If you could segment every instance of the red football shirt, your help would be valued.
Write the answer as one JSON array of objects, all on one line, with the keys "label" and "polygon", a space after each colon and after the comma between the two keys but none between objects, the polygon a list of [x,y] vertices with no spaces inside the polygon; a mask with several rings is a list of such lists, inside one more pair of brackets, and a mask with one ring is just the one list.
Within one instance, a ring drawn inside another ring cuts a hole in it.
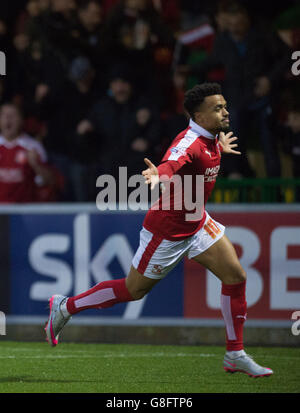
[{"label": "red football shirt", "polygon": [[40,162],[45,164],[46,160],[46,153],[42,145],[38,141],[24,134],[10,142],[0,135],[0,203],[35,202],[36,186],[36,181],[37,177],[34,171],[28,162],[27,157],[27,151],[34,150],[38,153]]},{"label": "red football shirt", "polygon": [[[180,133],[173,141],[163,158],[161,163],[158,168],[160,180],[164,181],[163,175],[167,175],[170,179],[176,175],[181,179],[180,194],[176,199],[176,183],[173,192],[169,191],[170,207],[168,210],[151,208],[146,215],[143,225],[147,230],[168,240],[180,240],[192,236],[203,226],[206,215],[204,207],[214,187],[220,166],[221,154],[221,146],[217,137],[215,137],[192,120],[190,120],[189,127]],[[194,220],[186,220],[187,213],[191,213],[190,204],[188,209],[184,200],[186,195],[192,198],[191,202],[197,200],[197,193],[201,188],[195,179],[197,175],[202,175],[204,181],[203,190],[202,209],[202,218],[198,214],[198,219]],[[191,183],[188,190],[192,193],[187,194],[187,181],[183,181],[188,174],[191,178]],[[175,206],[174,199],[177,203],[181,196],[182,200],[182,207],[180,210]],[[160,202],[163,195],[163,193],[160,198]]]}]

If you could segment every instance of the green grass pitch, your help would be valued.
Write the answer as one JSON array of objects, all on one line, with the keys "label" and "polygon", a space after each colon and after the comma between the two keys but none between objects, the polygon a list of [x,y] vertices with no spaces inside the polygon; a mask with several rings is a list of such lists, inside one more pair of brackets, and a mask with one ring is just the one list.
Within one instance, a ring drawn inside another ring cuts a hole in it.
[{"label": "green grass pitch", "polygon": [[7,393],[249,393],[300,393],[300,348],[282,348],[250,347],[246,350],[259,363],[274,369],[274,375],[268,378],[251,378],[241,373],[230,374],[224,372],[222,365],[224,347],[208,346],[169,346],[110,344],[88,344],[60,343],[56,348],[52,348],[46,343],[33,343],[1,341],[0,346],[1,367],[0,372],[0,393]]}]

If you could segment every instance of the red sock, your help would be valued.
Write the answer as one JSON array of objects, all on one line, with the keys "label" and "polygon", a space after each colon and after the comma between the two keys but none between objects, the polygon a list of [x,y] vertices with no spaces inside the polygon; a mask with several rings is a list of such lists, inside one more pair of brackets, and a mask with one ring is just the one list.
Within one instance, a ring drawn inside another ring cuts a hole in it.
[{"label": "red sock", "polygon": [[75,314],[86,309],[99,308],[97,309],[110,307],[117,303],[132,301],[133,299],[130,294],[126,286],[126,278],[107,281],[99,283],[92,288],[83,293],[73,297],[68,298],[66,305],[67,309],[70,314]]},{"label": "red sock", "polygon": [[226,330],[226,347],[227,351],[237,351],[243,349],[243,328],[247,313],[247,306],[245,292],[246,285],[246,281],[236,284],[230,285],[226,284],[222,284],[221,301],[221,309],[223,317],[225,322]]}]

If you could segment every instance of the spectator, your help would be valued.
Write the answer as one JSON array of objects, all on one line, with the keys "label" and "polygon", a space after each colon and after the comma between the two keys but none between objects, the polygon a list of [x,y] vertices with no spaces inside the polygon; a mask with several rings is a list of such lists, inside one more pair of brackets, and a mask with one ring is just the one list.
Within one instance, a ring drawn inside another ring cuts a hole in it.
[{"label": "spectator", "polygon": [[[280,176],[280,166],[276,143],[280,138],[280,120],[294,119],[281,99],[286,92],[294,90],[291,69],[291,53],[299,48],[299,7],[294,0],[287,0],[285,4],[269,6],[256,0],[222,0],[204,1],[192,0],[185,2],[178,0],[12,0],[0,3],[0,49],[6,52],[7,75],[0,77],[0,106],[9,101],[20,107],[23,115],[23,132],[43,140],[51,160],[61,167],[67,183],[62,200],[77,201],[94,200],[96,174],[105,172],[115,173],[114,165],[127,165],[130,173],[139,173],[144,166],[143,155],[159,159],[159,152],[169,143],[169,139],[186,125],[186,118],[181,107],[185,89],[205,80],[215,81],[221,84],[229,105],[232,129],[239,138],[239,146],[244,155],[239,158],[224,157],[222,168],[225,176],[250,176],[254,175],[246,156],[249,145],[249,137],[259,131],[268,176]],[[37,195],[39,200],[56,199],[55,190],[43,186]],[[130,73],[114,73],[110,82],[109,72],[120,61],[128,63]],[[291,126],[286,126],[283,133],[286,142],[293,142]],[[182,63],[189,65],[189,73],[178,71]],[[53,168],[54,180],[62,182],[60,174]],[[206,31],[194,31],[205,23]],[[173,47],[175,37],[180,46]],[[294,145],[285,150],[294,151]],[[248,13],[241,5],[247,6]]]},{"label": "spectator", "polygon": [[80,56],[71,61],[69,72],[69,80],[66,81],[63,87],[64,92],[43,101],[43,112],[47,127],[47,134],[45,138],[45,145],[47,149],[51,160],[66,178],[66,183],[64,197],[64,201],[73,201],[84,202],[94,200],[93,191],[95,187],[95,173],[99,150],[97,138],[94,134],[81,134],[79,126],[82,120],[85,119],[92,105],[101,95],[102,90],[97,79],[95,70],[87,58]]},{"label": "spectator", "polygon": [[79,133],[83,135],[93,132],[97,135],[101,145],[100,154],[101,152],[100,164],[104,172],[118,176],[118,166],[127,166],[129,175],[140,173],[144,166],[143,159],[146,155],[153,158],[156,144],[159,140],[160,132],[160,123],[158,111],[154,107],[153,103],[139,96],[134,89],[130,68],[120,65],[112,70],[109,88],[109,94],[100,100],[95,104],[86,120],[82,121],[78,128]]},{"label": "spectator", "polygon": [[30,43],[29,47],[22,52],[18,52],[15,58],[15,65],[12,71],[13,85],[13,96],[18,97],[18,101],[23,104],[25,116],[31,117],[32,116],[38,117],[39,113],[39,104],[48,96],[54,93],[63,86],[65,76],[64,70],[56,56],[43,50],[39,41]]},{"label": "spectator", "polygon": [[184,96],[186,89],[186,76],[178,71],[175,71],[171,78],[172,82],[168,94],[168,101],[166,106],[166,110],[162,114],[162,136],[160,148],[159,149],[162,156],[167,149],[175,135],[176,137],[178,133],[187,127],[188,121],[186,116],[183,110],[183,106]]},{"label": "spectator", "polygon": [[[291,155],[292,163],[293,174],[294,178],[300,178],[300,102],[295,101],[288,110],[287,115],[286,123],[281,132],[281,136],[283,139],[283,149],[287,154]],[[300,187],[298,186],[296,190],[296,197],[295,201],[298,202],[300,201]]]},{"label": "spectator", "polygon": [[[225,77],[223,87],[223,92],[228,102],[232,129],[239,138],[239,147],[243,155],[235,158],[228,156],[223,162],[223,174],[231,176],[252,176],[253,174],[246,156],[247,146],[247,140],[251,119],[255,119],[257,123],[265,160],[266,169],[268,177],[280,176],[280,162],[276,144],[270,130],[271,98],[272,89],[283,75],[285,67],[280,67],[280,62],[271,53],[272,49],[267,41],[267,36],[251,23],[249,16],[246,10],[238,4],[234,3],[227,8],[227,20],[228,30],[221,32],[216,36],[212,53],[203,61],[190,68],[192,72],[197,73],[199,80],[204,80],[208,71],[216,67],[220,66],[225,68]],[[283,52],[287,54],[288,50],[283,48]]]},{"label": "spectator", "polygon": [[161,91],[165,84],[166,74],[169,74],[172,59],[173,37],[172,33],[163,22],[160,16],[154,8],[150,0],[121,0],[112,10],[107,20],[105,29],[106,45],[105,51],[107,60],[111,67],[121,60],[127,62],[131,67],[139,90],[156,97],[161,97]]},{"label": "spectator", "polygon": [[12,203],[33,202],[37,201],[37,185],[44,186],[55,186],[56,183],[53,174],[47,164],[47,158],[46,153],[42,145],[34,139],[22,132],[22,117],[20,112],[16,106],[12,104],[3,104],[0,110],[0,127],[1,131],[0,142],[0,202],[5,203]]},{"label": "spectator", "polygon": [[76,46],[76,39],[73,38],[73,32],[75,25],[76,8],[75,7],[75,0],[50,0],[50,9],[45,9],[44,3],[40,4],[39,13],[28,22],[28,29],[31,42],[38,42],[41,44],[42,50],[48,54],[54,55],[61,60],[61,64],[65,65],[66,71],[71,59],[74,58],[77,53]]},{"label": "spectator", "polygon": [[25,50],[29,46],[30,40],[28,33],[28,28],[30,21],[38,17],[40,13],[40,8],[38,0],[30,0],[26,5],[26,9],[22,10],[18,17],[15,25],[14,36],[13,42],[16,49],[21,52]]},{"label": "spectator", "polygon": [[289,153],[293,154],[292,155],[293,163],[293,173],[295,178],[300,178],[300,103],[297,107],[296,105],[288,111],[287,128],[287,132],[289,135],[289,143],[290,149]]},{"label": "spectator", "polygon": [[55,105],[62,97],[61,91],[65,84],[65,69],[61,61],[56,54],[44,48],[39,40],[35,40],[30,42],[28,47],[23,50],[17,50],[13,62],[10,72],[11,83],[10,100],[17,104],[22,110],[24,118],[24,129],[29,135],[36,136],[43,138],[45,134],[45,125],[49,119],[52,110],[51,106]]},{"label": "spectator", "polygon": [[74,38],[75,38],[78,46],[78,54],[88,57],[94,67],[102,72],[106,64],[104,55],[103,57],[104,37],[103,32],[102,9],[98,1],[94,0],[83,0],[78,3],[77,15],[78,19],[78,24],[72,33]]},{"label": "spectator", "polygon": [[180,0],[152,0],[153,5],[154,7],[161,16],[164,22],[172,29],[173,33],[175,33],[180,27]]}]

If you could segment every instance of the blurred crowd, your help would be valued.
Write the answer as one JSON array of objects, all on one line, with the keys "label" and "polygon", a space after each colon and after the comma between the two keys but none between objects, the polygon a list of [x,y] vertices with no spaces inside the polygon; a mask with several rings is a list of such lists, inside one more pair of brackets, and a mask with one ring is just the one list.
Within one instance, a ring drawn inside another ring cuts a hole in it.
[{"label": "blurred crowd", "polygon": [[[255,176],[256,172],[248,161],[247,150],[255,137],[263,157],[267,177],[281,177],[280,151],[291,155],[294,177],[300,177],[300,77],[291,72],[293,50],[300,50],[300,6],[298,1],[273,2],[224,0],[12,0],[0,3],[0,50],[6,54],[6,75],[0,77],[0,202],[83,202],[94,201],[97,193],[96,178],[101,174],[117,175],[119,166],[128,166],[128,175],[139,174],[144,167],[144,156],[158,164],[166,148],[176,135],[188,125],[182,104],[185,91],[197,83],[211,81],[220,83],[229,108],[231,128],[238,138],[242,157],[226,156],[222,162],[221,175],[232,179]],[[24,191],[17,189],[22,185],[32,189]]]}]

